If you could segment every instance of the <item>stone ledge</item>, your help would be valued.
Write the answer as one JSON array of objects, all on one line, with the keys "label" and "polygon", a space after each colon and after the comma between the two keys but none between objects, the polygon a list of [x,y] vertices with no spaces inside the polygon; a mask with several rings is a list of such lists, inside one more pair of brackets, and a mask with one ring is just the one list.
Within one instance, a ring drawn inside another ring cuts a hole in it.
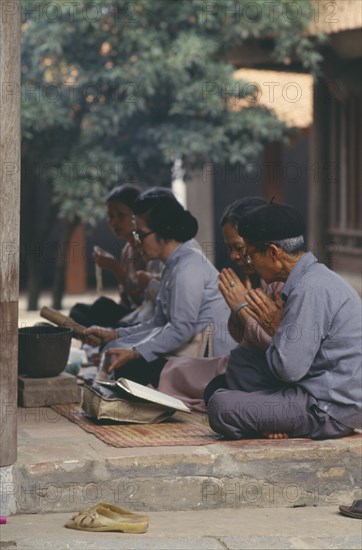
[{"label": "stone ledge", "polygon": [[214,509],[226,507],[257,507],[329,505],[358,498],[361,484],[361,435],[356,435],[338,440],[315,441],[307,440],[283,440],[279,441],[259,440],[216,443],[195,449],[190,447],[176,448],[154,447],[141,454],[139,448],[127,449],[128,454],[122,456],[123,449],[112,449],[113,453],[120,450],[120,456],[107,456],[107,449],[96,459],[83,458],[80,452],[79,459],[37,462],[32,464],[18,463],[14,465],[12,494],[15,499],[18,513],[75,511],[103,500],[141,511],[163,511]]}]

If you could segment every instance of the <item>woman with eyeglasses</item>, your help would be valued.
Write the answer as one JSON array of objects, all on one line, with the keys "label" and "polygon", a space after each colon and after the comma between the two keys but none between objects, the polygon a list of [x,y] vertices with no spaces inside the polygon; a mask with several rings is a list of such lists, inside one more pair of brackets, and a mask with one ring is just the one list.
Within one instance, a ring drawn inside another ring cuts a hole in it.
[{"label": "woman with eyeglasses", "polygon": [[260,197],[245,197],[232,203],[225,210],[220,221],[224,241],[229,251],[230,258],[241,271],[241,278],[237,276],[234,270],[230,268],[226,268],[221,271],[219,278],[219,288],[230,310],[230,314],[228,328],[235,341],[247,347],[255,347],[265,350],[270,344],[270,336],[258,324],[246,308],[246,294],[254,287],[260,287],[274,299],[283,287],[283,283],[274,283],[267,285],[264,280],[257,276],[246,250],[246,243],[238,229],[239,223],[243,216],[253,209],[265,204],[265,200]]},{"label": "woman with eyeglasses", "polygon": [[96,265],[111,272],[114,276],[118,283],[120,292],[120,303],[103,296],[98,299],[92,304],[75,304],[70,312],[70,317],[82,325],[88,327],[95,324],[102,326],[116,327],[120,324],[133,324],[145,320],[151,316],[152,310],[151,301],[157,293],[160,277],[163,267],[161,261],[149,262],[144,258],[134,240],[133,233],[134,229],[133,210],[134,204],[142,192],[137,186],[125,184],[114,187],[106,198],[108,224],[114,236],[118,239],[126,242],[122,250],[121,257],[119,261],[110,253],[97,246],[93,249],[93,259]]},{"label": "woman with eyeglasses", "polygon": [[187,344],[197,335],[208,329],[212,333],[213,349],[205,350],[209,355],[222,355],[229,352],[233,345],[233,341],[227,331],[228,308],[218,289],[218,273],[214,266],[207,260],[193,239],[198,231],[198,221],[173,197],[161,195],[157,189],[139,197],[134,206],[136,228],[133,236],[140,246],[145,260],[162,260],[165,266],[161,279],[153,319],[134,327],[109,330],[92,327],[85,333],[99,335],[106,344],[106,370],[110,373],[115,373],[116,378],[123,377],[145,384],[150,383],[157,388],[160,373],[168,357]]},{"label": "woman with eyeglasses", "polygon": [[284,283],[273,283],[269,285],[255,275],[255,271],[248,261],[245,248],[245,241],[238,231],[238,223],[244,215],[259,206],[267,204],[261,197],[245,197],[230,204],[225,210],[221,219],[221,227],[224,241],[228,249],[232,260],[241,271],[241,278],[230,268],[223,269],[219,276],[219,288],[230,310],[228,329],[238,346],[234,347],[230,355],[210,359],[194,358],[190,359],[182,358],[172,358],[166,364],[161,374],[158,390],[178,398],[185,402],[192,410],[203,411],[205,407],[204,400],[204,392],[207,400],[212,393],[221,387],[226,387],[226,380],[224,374],[231,356],[233,363],[237,362],[239,351],[243,348],[253,348],[264,350],[271,344],[271,338],[253,318],[245,307],[239,307],[246,302],[246,295],[252,287],[259,286],[272,298],[276,299]]}]

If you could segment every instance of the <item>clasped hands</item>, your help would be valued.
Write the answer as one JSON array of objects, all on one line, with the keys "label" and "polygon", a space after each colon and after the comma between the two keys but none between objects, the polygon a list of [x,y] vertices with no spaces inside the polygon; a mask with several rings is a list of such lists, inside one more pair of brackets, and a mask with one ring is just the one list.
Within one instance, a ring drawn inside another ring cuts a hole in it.
[{"label": "clasped hands", "polygon": [[[121,263],[116,260],[115,256],[114,256],[100,247],[98,246],[94,246],[92,256],[93,260],[101,269],[105,269],[111,271],[122,280],[124,276],[124,270]],[[135,275],[137,288],[142,291],[146,289],[150,281],[153,277],[152,273],[148,271],[142,270],[138,270]]]},{"label": "clasped hands", "polygon": [[219,275],[219,289],[225,300],[229,308],[232,310],[238,307],[242,303],[246,301],[245,297],[249,290],[252,289],[252,286],[249,278],[246,278],[245,284],[241,281],[234,271],[230,268],[224,268]]},{"label": "clasped hands", "polygon": [[249,290],[245,297],[245,300],[250,306],[245,308],[264,330],[269,336],[273,336],[277,330],[283,318],[284,312],[284,303],[279,292],[277,293],[274,300],[261,289],[259,288]]},{"label": "clasped hands", "polygon": [[[133,360],[141,358],[141,356],[139,353],[132,349],[131,350],[122,348],[110,348],[105,351],[105,355],[108,357],[113,357],[113,361],[108,365],[107,370],[109,374],[118,368]],[[92,335],[99,337],[103,343],[107,343],[114,340],[118,337],[116,330],[112,329],[105,328],[97,326],[93,326],[88,328],[84,331],[85,341],[87,341],[87,336]]]},{"label": "clasped hands", "polygon": [[117,261],[114,256],[98,246],[94,246],[92,256],[93,260],[100,268],[110,270],[114,270],[117,263]]},{"label": "clasped hands", "polygon": [[279,292],[273,299],[260,288],[253,289],[249,278],[247,278],[245,284],[241,281],[234,271],[230,267],[222,270],[219,276],[219,288],[227,304],[231,310],[235,309],[242,303],[249,303],[248,307],[242,308],[244,313],[253,317],[268,335],[273,336],[278,328],[282,320],[284,312],[284,304]]}]

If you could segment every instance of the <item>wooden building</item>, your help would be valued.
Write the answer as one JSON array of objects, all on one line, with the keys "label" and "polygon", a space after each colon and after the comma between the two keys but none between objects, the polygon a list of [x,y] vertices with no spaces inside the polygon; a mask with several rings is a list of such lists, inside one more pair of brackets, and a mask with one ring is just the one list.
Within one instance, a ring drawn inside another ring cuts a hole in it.
[{"label": "wooden building", "polygon": [[[201,240],[206,254],[220,266],[225,263],[226,256],[222,246],[218,223],[223,207],[231,201],[246,195],[260,195],[297,206],[306,216],[308,247],[324,262],[348,279],[358,291],[362,294],[361,225],[362,149],[361,137],[362,3],[354,0],[337,0],[333,3],[320,0],[314,2],[315,16],[308,31],[312,37],[321,31],[328,36],[327,42],[319,48],[323,56],[322,75],[314,81],[298,63],[292,61],[286,66],[277,66],[271,57],[272,39],[250,39],[240,48],[229,53],[228,60],[238,67],[235,76],[258,84],[261,91],[260,101],[270,108],[290,126],[296,126],[301,130],[289,147],[278,143],[268,145],[256,164],[261,168],[258,175],[238,174],[236,170],[211,165],[192,179],[188,187],[192,205],[202,202],[207,188],[213,195],[212,210],[200,209]],[[213,244],[210,238],[210,217],[215,220]]]},{"label": "wooden building", "polygon": [[345,1],[337,2],[339,9],[335,22],[322,22],[312,27],[311,32],[321,31],[328,33],[329,41],[323,48],[323,77],[316,82],[314,92],[314,120],[311,138],[310,159],[313,175],[309,182],[309,232],[311,241],[320,245],[323,260],[329,262],[332,268],[349,279],[361,294],[362,253],[361,210],[362,166],[361,98],[362,94],[362,2]]}]

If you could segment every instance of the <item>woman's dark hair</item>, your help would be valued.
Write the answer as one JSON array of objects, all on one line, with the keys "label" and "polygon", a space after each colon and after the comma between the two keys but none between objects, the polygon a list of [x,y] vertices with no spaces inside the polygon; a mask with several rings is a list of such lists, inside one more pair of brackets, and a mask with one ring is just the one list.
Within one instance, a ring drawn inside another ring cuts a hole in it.
[{"label": "woman's dark hair", "polygon": [[266,204],[266,201],[260,197],[252,196],[250,197],[245,197],[236,201],[235,201],[226,207],[222,215],[220,222],[222,228],[226,223],[230,223],[232,225],[238,230],[238,226],[241,219],[244,215],[255,208]]},{"label": "woman's dark hair", "polygon": [[119,185],[113,188],[109,193],[106,198],[106,204],[109,204],[111,202],[121,202],[133,211],[134,206],[135,202],[141,194],[141,190],[136,186],[129,184],[122,184],[124,185]]},{"label": "woman's dark hair", "polygon": [[185,242],[191,239],[196,235],[198,228],[198,223],[195,217],[179,203],[171,191],[165,188],[155,187],[141,194],[134,206],[134,214],[142,217],[145,221],[150,229],[155,232],[158,237],[167,240],[173,239],[179,242]]}]

